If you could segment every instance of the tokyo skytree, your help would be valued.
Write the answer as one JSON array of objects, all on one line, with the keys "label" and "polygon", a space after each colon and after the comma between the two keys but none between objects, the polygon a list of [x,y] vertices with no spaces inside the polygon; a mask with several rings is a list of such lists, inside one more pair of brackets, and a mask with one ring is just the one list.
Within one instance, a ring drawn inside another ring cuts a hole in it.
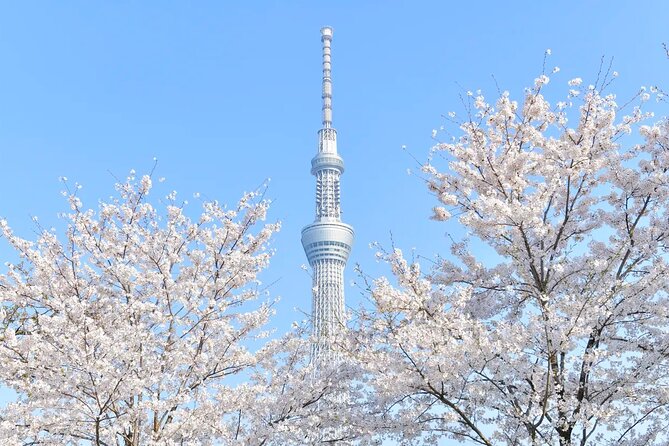
[{"label": "tokyo skytree", "polygon": [[333,32],[331,27],[325,27],[320,30],[323,49],[322,108],[322,127],[318,132],[318,150],[311,162],[311,172],[316,178],[316,209],[314,222],[306,226],[302,231],[301,241],[313,273],[312,304],[312,333],[315,339],[312,349],[312,360],[317,363],[331,356],[335,351],[334,343],[345,328],[344,283],[344,270],[352,247],[354,236],[353,228],[341,221],[340,194],[340,177],[344,170],[344,163],[337,151],[337,133],[332,123],[331,43]]}]

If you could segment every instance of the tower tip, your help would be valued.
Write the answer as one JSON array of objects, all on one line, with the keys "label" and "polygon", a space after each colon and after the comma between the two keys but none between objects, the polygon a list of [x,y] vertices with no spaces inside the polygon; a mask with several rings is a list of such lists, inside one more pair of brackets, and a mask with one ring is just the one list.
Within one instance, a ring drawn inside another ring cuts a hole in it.
[{"label": "tower tip", "polygon": [[323,102],[322,111],[322,116],[323,128],[331,128],[332,124],[332,93],[331,70],[331,51],[330,47],[332,39],[333,31],[330,26],[321,27],[321,40],[323,47],[323,68],[322,91],[322,98]]}]

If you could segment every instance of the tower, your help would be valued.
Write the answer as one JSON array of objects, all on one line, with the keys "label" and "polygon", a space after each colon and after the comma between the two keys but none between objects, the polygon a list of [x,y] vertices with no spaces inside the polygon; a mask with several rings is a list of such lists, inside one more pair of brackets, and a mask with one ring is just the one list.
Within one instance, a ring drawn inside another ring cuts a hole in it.
[{"label": "tower", "polygon": [[354,237],[353,228],[341,221],[340,197],[340,178],[344,170],[344,163],[337,151],[337,133],[332,123],[331,43],[333,32],[331,27],[325,27],[320,30],[323,49],[322,106],[322,127],[318,132],[318,150],[311,162],[311,172],[316,178],[316,209],[314,222],[303,228],[301,241],[313,273],[312,304],[312,333],[315,339],[312,349],[312,360],[319,361],[333,353],[333,344],[345,326],[344,291],[344,269],[350,253]]}]

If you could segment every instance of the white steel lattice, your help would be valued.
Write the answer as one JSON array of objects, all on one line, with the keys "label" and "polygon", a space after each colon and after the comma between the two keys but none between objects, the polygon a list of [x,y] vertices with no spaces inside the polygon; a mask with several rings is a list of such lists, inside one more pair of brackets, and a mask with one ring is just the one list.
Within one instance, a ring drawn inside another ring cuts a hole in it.
[{"label": "white steel lattice", "polygon": [[326,217],[340,219],[340,174],[338,170],[334,169],[324,169],[317,172],[316,205],[316,209],[317,217]]},{"label": "white steel lattice", "polygon": [[325,259],[312,262],[313,271],[312,326],[316,341],[313,347],[313,355],[317,357],[331,350],[331,343],[337,341],[345,327],[344,294],[344,279],[343,275],[345,263],[339,260]]}]

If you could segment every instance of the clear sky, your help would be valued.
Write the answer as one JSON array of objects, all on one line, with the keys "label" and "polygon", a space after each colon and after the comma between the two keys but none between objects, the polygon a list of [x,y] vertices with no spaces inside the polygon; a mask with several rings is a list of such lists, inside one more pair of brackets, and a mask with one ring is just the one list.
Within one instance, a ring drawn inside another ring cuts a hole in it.
[{"label": "clear sky", "polygon": [[[300,243],[300,229],[313,220],[315,182],[309,171],[320,125],[321,48],[319,30],[324,24],[333,26],[334,123],[347,169],[342,179],[344,220],[354,226],[357,236],[347,275],[347,283],[356,278],[351,266],[358,262],[369,275],[387,274],[385,266],[376,263],[369,242],[378,241],[389,247],[392,234],[396,246],[431,257],[449,244],[444,234],[457,228],[427,220],[435,203],[418,177],[406,175],[433,145],[432,129],[439,128],[447,111],[462,109],[459,94],[480,88],[492,98],[496,93],[495,81],[517,98],[541,71],[544,49],[553,49],[548,64],[563,69],[553,80],[565,94],[567,81],[575,76],[594,83],[601,56],[614,57],[614,69],[621,73],[613,89],[630,97],[640,85],[668,85],[669,62],[660,44],[669,41],[667,22],[669,4],[665,1],[508,1],[504,2],[390,1],[331,1],[76,2],[4,2],[0,8],[0,211],[20,235],[34,238],[31,216],[37,216],[46,227],[56,224],[56,213],[66,210],[58,177],[64,176],[83,185],[82,198],[91,206],[112,193],[113,175],[122,178],[131,169],[146,173],[158,157],[157,177],[167,177],[162,191],[175,189],[197,209],[193,194],[233,204],[241,194],[271,178],[268,196],[275,200],[269,217],[284,223],[275,240],[276,255],[264,277],[273,296],[282,296],[276,327],[285,331],[292,320],[304,318],[292,308],[310,311],[310,277],[299,267],[306,262]],[[356,307],[361,295],[353,286],[347,290],[347,302]],[[11,258],[7,246],[0,242],[0,258]]]}]

